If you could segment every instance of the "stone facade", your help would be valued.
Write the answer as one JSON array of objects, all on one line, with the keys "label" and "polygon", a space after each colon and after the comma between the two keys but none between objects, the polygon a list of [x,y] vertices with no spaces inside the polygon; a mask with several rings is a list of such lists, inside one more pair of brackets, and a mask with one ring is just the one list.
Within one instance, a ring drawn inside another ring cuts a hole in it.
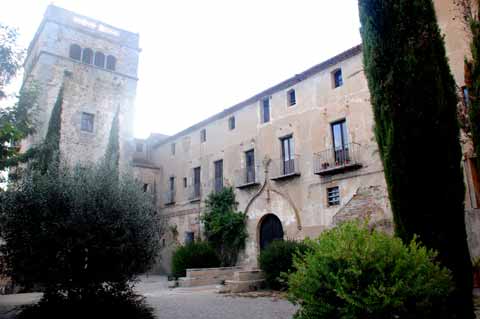
[{"label": "stone facade", "polygon": [[[169,272],[171,253],[179,245],[189,240],[203,237],[200,219],[206,196],[217,188],[228,186],[234,187],[240,210],[247,213],[249,238],[238,265],[250,268],[256,267],[262,239],[262,226],[274,215],[283,229],[282,237],[298,239],[312,237],[342,221],[357,218],[368,218],[372,225],[392,232],[392,218],[382,166],[373,132],[374,123],[367,82],[363,71],[361,46],[352,48],[170,137],[153,133],[147,140],[133,139],[133,106],[137,82],[138,49],[138,35],[125,31],[50,5],[29,50],[26,66],[25,83],[36,80],[41,86],[40,104],[43,108],[38,118],[44,123],[37,134],[24,142],[23,147],[39,142],[44,137],[50,113],[61,85],[65,87],[64,109],[62,119],[61,153],[73,162],[97,161],[104,155],[113,115],[119,109],[121,138],[121,166],[130,164],[137,179],[142,180],[144,189],[154,194],[159,211],[169,224],[162,239],[162,255],[156,271]],[[438,20],[444,34],[450,64],[459,88],[464,85],[463,62],[468,53],[468,37],[451,0],[435,0]],[[474,256],[480,255],[479,215],[480,189],[473,165],[471,143],[464,143],[467,223],[471,251]],[[84,53],[77,59],[70,57],[71,44],[116,57],[116,67],[112,70],[82,62]],[[82,113],[93,114],[94,122],[92,133],[82,130]]]},{"label": "stone facade", "polygon": [[[298,239],[317,236],[321,231],[347,219],[368,218],[371,224],[391,232],[393,227],[383,170],[373,132],[373,118],[366,78],[363,71],[361,46],[351,49],[246,100],[171,137],[150,144],[150,160],[160,167],[158,190],[158,208],[175,230],[175,235],[166,233],[167,249],[163,251],[162,268],[168,272],[172,248],[190,238],[202,237],[202,226],[199,220],[206,196],[215,189],[218,178],[215,174],[215,162],[222,160],[221,184],[234,187],[240,210],[247,213],[249,238],[240,265],[255,268],[261,242],[261,226],[264,219],[271,214],[277,215],[283,229],[283,237]],[[437,0],[435,3],[439,24],[444,34],[449,61],[459,88],[464,84],[463,58],[468,55],[468,37],[451,1]],[[468,211],[466,218],[472,255],[480,255],[478,224],[480,218],[477,209],[478,193],[475,189],[469,159],[472,153],[470,143],[465,143],[465,174],[467,187],[466,206]],[[345,120],[349,161],[345,162],[334,150],[333,124]],[[284,153],[282,139],[289,136],[293,138],[293,172],[281,172]],[[245,178],[247,163],[246,151],[254,150],[255,179],[246,186]],[[267,98],[269,102],[269,122],[263,123],[263,102]],[[339,202],[329,204],[328,196],[338,186]],[[337,70],[341,70],[343,83],[336,88],[335,79]],[[200,167],[200,186],[195,186],[194,169]],[[292,89],[295,93],[295,104],[290,106]],[[236,122],[232,130],[231,117]]]},{"label": "stone facade", "polygon": [[[64,98],[62,114],[61,145],[60,150],[63,157],[72,163],[83,162],[95,162],[103,157],[108,140],[110,130],[115,112],[119,111],[121,166],[126,167],[131,158],[133,141],[134,102],[136,93],[138,57],[140,50],[138,46],[139,35],[131,33],[57,7],[50,4],[35,36],[30,45],[25,65],[25,76],[24,81],[27,86],[34,81],[40,86],[38,121],[39,121],[38,133],[25,140],[22,145],[23,149],[42,141],[45,136],[51,111],[55,103],[60,87],[64,85]],[[72,58],[72,45],[78,45],[81,50],[78,59]],[[83,113],[87,113],[91,120],[91,126],[82,127]],[[109,56],[115,58],[115,65],[107,68],[105,59]],[[92,55],[90,60],[86,51],[91,50]],[[103,53],[103,65],[101,58]]]}]

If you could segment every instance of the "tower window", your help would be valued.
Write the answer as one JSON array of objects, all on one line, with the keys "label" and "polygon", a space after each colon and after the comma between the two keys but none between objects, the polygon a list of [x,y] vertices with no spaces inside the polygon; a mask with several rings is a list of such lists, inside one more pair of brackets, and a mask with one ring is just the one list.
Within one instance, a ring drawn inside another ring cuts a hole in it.
[{"label": "tower window", "polygon": [[175,155],[176,149],[176,145],[177,144],[173,143],[171,145],[171,155]]},{"label": "tower window", "polygon": [[339,188],[337,185],[336,187],[328,188],[327,191],[328,202],[328,206],[335,206],[340,204],[340,197]]},{"label": "tower window", "polygon": [[292,106],[296,104],[296,94],[294,89],[292,89],[287,92],[287,96],[288,106]]},{"label": "tower window", "polygon": [[464,106],[467,107],[470,105],[470,100],[468,87],[464,86],[465,87],[462,87],[463,98]]},{"label": "tower window", "polygon": [[83,112],[81,116],[81,130],[84,131],[89,132],[93,132],[94,126],[94,114],[88,113]]},{"label": "tower window", "polygon": [[69,57],[72,59],[79,61],[81,60],[81,50],[82,50],[80,46],[76,44],[72,44],[71,46],[70,44]]},{"label": "tower window", "polygon": [[200,132],[200,139],[201,143],[206,142],[206,129],[202,129]]},{"label": "tower window", "polygon": [[106,68],[110,70],[115,71],[116,65],[116,58],[114,56],[110,55],[107,56],[106,64]]},{"label": "tower window", "polygon": [[336,69],[338,70],[333,71],[332,75],[333,79],[333,87],[335,88],[339,87],[343,85],[343,79],[342,70],[340,69]]},{"label": "tower window", "polygon": [[235,117],[233,116],[229,118],[228,121],[228,125],[230,130],[231,130],[235,129]]},{"label": "tower window", "polygon": [[95,66],[103,68],[105,67],[105,55],[101,52],[96,52],[95,55],[95,60],[94,62]]},{"label": "tower window", "polygon": [[270,107],[269,98],[267,97],[262,100],[262,106],[261,111],[262,123],[266,123],[270,121]]},{"label": "tower window", "polygon": [[93,50],[89,48],[84,48],[82,54],[82,62],[86,64],[92,64],[93,60]]},{"label": "tower window", "polygon": [[188,177],[184,177],[183,180],[184,188],[187,188],[188,185],[187,178]]}]

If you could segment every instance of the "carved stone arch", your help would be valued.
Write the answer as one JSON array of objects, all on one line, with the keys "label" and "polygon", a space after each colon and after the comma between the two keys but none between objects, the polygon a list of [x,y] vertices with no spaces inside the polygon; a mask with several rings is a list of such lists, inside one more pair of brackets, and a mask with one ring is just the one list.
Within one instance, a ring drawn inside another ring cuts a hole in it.
[{"label": "carved stone arch", "polygon": [[252,205],[262,194],[267,193],[267,198],[269,198],[269,192],[275,193],[284,199],[290,206],[294,213],[297,224],[297,228],[299,231],[302,230],[302,225],[300,216],[300,212],[293,201],[288,194],[281,191],[272,186],[269,177],[268,169],[271,161],[267,156],[263,162],[264,167],[265,171],[265,179],[263,182],[262,186],[258,192],[254,194],[247,204],[245,209],[245,213],[248,217],[249,210]]}]

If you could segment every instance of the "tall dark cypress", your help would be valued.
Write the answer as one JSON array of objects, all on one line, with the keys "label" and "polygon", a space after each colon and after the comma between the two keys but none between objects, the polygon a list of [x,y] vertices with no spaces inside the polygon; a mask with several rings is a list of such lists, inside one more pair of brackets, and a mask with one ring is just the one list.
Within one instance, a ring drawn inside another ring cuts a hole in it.
[{"label": "tall dark cypress", "polygon": [[108,166],[113,169],[118,170],[119,166],[120,153],[119,136],[119,110],[118,108],[113,118],[110,132],[109,139],[105,155],[105,161]]},{"label": "tall dark cypress", "polygon": [[62,115],[64,91],[64,84],[61,85],[58,95],[50,116],[47,132],[43,143],[38,150],[38,155],[33,165],[43,173],[46,173],[49,168],[58,167],[60,159],[60,150],[61,128]]},{"label": "tall dark cypress", "polygon": [[456,287],[449,302],[450,318],[473,318],[472,291],[472,268],[468,249],[464,217],[464,203],[465,193],[461,162],[461,149],[459,141],[459,129],[456,116],[457,98],[455,83],[450,71],[442,37],[437,23],[432,0],[359,0],[364,67],[368,81],[375,120],[375,133],[383,163],[397,235],[408,243],[416,234],[426,246],[439,252],[439,260],[452,271]]}]

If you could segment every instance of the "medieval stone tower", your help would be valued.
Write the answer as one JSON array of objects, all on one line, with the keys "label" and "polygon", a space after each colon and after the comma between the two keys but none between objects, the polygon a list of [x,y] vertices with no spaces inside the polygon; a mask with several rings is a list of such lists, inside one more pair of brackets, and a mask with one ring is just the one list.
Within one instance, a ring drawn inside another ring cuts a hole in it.
[{"label": "medieval stone tower", "polygon": [[134,101],[136,96],[138,58],[140,50],[138,45],[139,39],[138,34],[122,30],[52,5],[47,8],[43,19],[29,47],[25,67],[24,84],[29,85],[35,82],[39,87],[39,92],[38,133],[23,142],[22,148],[41,142],[46,134],[51,111],[55,103],[61,86],[64,85],[64,92],[60,151],[63,157],[71,163],[86,162],[96,162],[103,156],[108,142],[110,129],[115,112],[119,111],[120,137],[120,164],[124,168],[130,159],[133,140]]}]

